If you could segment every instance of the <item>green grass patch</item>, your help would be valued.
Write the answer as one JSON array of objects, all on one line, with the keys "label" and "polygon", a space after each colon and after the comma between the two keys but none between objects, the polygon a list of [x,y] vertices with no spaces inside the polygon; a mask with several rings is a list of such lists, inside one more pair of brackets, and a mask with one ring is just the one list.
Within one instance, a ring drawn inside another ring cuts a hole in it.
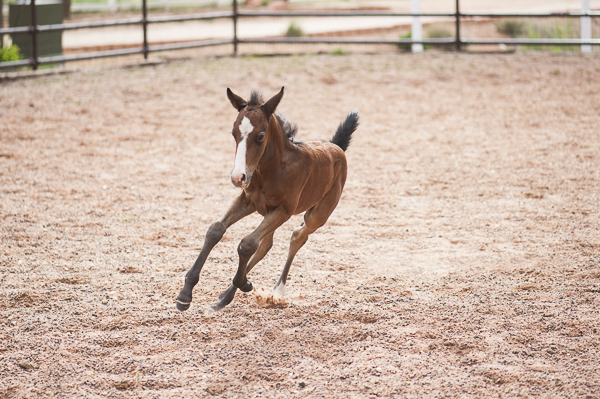
[{"label": "green grass patch", "polygon": [[349,54],[341,48],[337,48],[329,52],[330,55],[344,55]]},{"label": "green grass patch", "polygon": [[[439,38],[446,38],[454,36],[452,32],[446,28],[439,26],[433,25],[426,28],[424,36],[424,39]],[[397,48],[402,51],[407,51],[407,52],[412,50],[412,44],[402,43],[397,43]],[[408,39],[412,38],[412,32],[408,32],[408,33],[399,37],[401,39]],[[428,50],[435,46],[427,44],[423,45],[424,50]],[[437,45],[434,47],[445,47],[442,45]]]},{"label": "green grass patch", "polygon": [[[496,31],[512,38],[533,39],[571,39],[580,37],[580,23],[578,19],[566,18],[551,18],[542,20],[528,19],[501,19],[495,23]],[[580,49],[580,45],[522,45],[521,48],[525,50],[544,50],[553,52],[576,51]]]}]

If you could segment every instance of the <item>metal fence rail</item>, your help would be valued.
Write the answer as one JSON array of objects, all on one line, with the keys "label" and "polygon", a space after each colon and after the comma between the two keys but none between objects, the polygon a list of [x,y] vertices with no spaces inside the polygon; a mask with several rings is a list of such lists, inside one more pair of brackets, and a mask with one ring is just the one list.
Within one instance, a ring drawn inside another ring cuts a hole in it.
[{"label": "metal fence rail", "polygon": [[[375,11],[259,11],[239,10],[237,0],[233,0],[232,11],[198,13],[186,15],[149,17],[147,11],[147,0],[142,0],[142,18],[133,18],[92,22],[45,25],[37,25],[35,0],[31,0],[31,22],[29,26],[22,27],[0,28],[0,35],[29,32],[31,36],[32,50],[32,58],[25,60],[0,62],[0,69],[27,66],[37,69],[39,65],[138,54],[143,54],[146,59],[149,53],[172,50],[186,49],[228,44],[233,44],[233,55],[237,54],[237,48],[239,43],[263,43],[278,44],[283,43],[292,44],[296,43],[311,44],[387,44],[394,45],[403,44],[452,45],[457,51],[461,51],[464,45],[474,44],[481,45],[496,45],[500,44],[513,45],[600,45],[600,39],[518,39],[514,38],[498,39],[471,39],[460,37],[461,20],[478,17],[497,18],[565,18],[600,17],[600,12],[546,13],[523,14],[519,13],[460,13],[459,0],[456,0],[456,7],[454,13],[418,13]],[[237,33],[237,22],[239,18],[254,18],[256,17],[446,17],[454,19],[456,32],[454,37],[439,39],[424,39],[420,40],[406,39],[362,39],[305,37],[299,38],[283,37],[240,39]],[[141,25],[143,33],[143,41],[140,47],[70,55],[50,56],[38,56],[37,36],[41,32],[46,32],[132,25]],[[219,18],[230,18],[233,22],[232,39],[206,40],[159,45],[149,45],[147,38],[148,25],[159,23],[210,20]]]}]

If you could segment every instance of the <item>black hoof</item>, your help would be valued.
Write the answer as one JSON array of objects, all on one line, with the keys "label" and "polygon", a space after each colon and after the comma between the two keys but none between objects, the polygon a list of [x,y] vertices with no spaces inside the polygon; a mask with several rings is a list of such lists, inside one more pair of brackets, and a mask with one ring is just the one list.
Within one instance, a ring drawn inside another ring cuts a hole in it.
[{"label": "black hoof", "polygon": [[230,303],[232,301],[237,290],[237,288],[232,284],[225,290],[220,294],[218,298],[220,302],[226,302],[226,305]]},{"label": "black hoof", "polygon": [[252,283],[249,281],[247,281],[247,282],[243,288],[240,288],[240,290],[244,292],[248,292],[252,291],[253,287]]},{"label": "black hoof", "polygon": [[[211,305],[206,311],[206,315],[210,315],[221,310],[231,303],[236,293],[238,288],[237,288],[232,284],[225,290],[220,294],[218,301]],[[251,283],[248,280],[245,286],[246,292],[251,291],[253,287]]]},{"label": "black hoof", "polygon": [[179,311],[184,311],[190,308],[190,303],[184,303],[177,301],[176,306]]},{"label": "black hoof", "polygon": [[207,311],[207,316],[213,313],[221,310],[231,303],[236,293],[237,289],[234,285],[230,285],[229,287],[220,294],[218,301],[211,305]]},{"label": "black hoof", "polygon": [[225,301],[218,301],[213,304],[207,309],[206,314],[209,315],[211,314],[219,311],[226,307],[229,304]]}]

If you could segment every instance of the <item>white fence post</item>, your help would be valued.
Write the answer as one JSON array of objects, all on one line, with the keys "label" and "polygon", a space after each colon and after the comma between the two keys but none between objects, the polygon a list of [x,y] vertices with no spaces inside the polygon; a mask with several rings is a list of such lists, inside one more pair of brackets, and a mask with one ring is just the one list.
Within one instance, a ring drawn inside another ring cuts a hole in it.
[{"label": "white fence post", "polygon": [[[411,36],[412,40],[422,40],[423,37],[422,32],[422,27],[421,20],[420,16],[414,16],[412,21]],[[420,0],[411,0],[411,13],[416,14],[420,13]],[[414,43],[416,44],[412,44],[412,52],[416,53],[423,52],[423,44],[419,43]]]},{"label": "white fence post", "polygon": [[113,12],[113,13],[117,11],[117,0],[108,0],[108,8],[109,12]]},{"label": "white fence post", "polygon": [[[581,27],[581,39],[592,39],[592,32],[591,17],[587,16],[581,18],[581,23],[580,21]],[[589,13],[591,9],[590,6],[590,0],[582,0],[582,13]],[[581,53],[592,53],[592,45],[581,45]]]}]

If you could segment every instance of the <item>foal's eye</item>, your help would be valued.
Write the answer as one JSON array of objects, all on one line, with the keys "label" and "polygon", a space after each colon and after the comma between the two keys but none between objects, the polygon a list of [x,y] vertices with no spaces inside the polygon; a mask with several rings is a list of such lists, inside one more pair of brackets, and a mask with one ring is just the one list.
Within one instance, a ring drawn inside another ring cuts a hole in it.
[{"label": "foal's eye", "polygon": [[258,143],[262,143],[264,141],[265,137],[265,132],[260,132],[256,138],[256,140]]}]

